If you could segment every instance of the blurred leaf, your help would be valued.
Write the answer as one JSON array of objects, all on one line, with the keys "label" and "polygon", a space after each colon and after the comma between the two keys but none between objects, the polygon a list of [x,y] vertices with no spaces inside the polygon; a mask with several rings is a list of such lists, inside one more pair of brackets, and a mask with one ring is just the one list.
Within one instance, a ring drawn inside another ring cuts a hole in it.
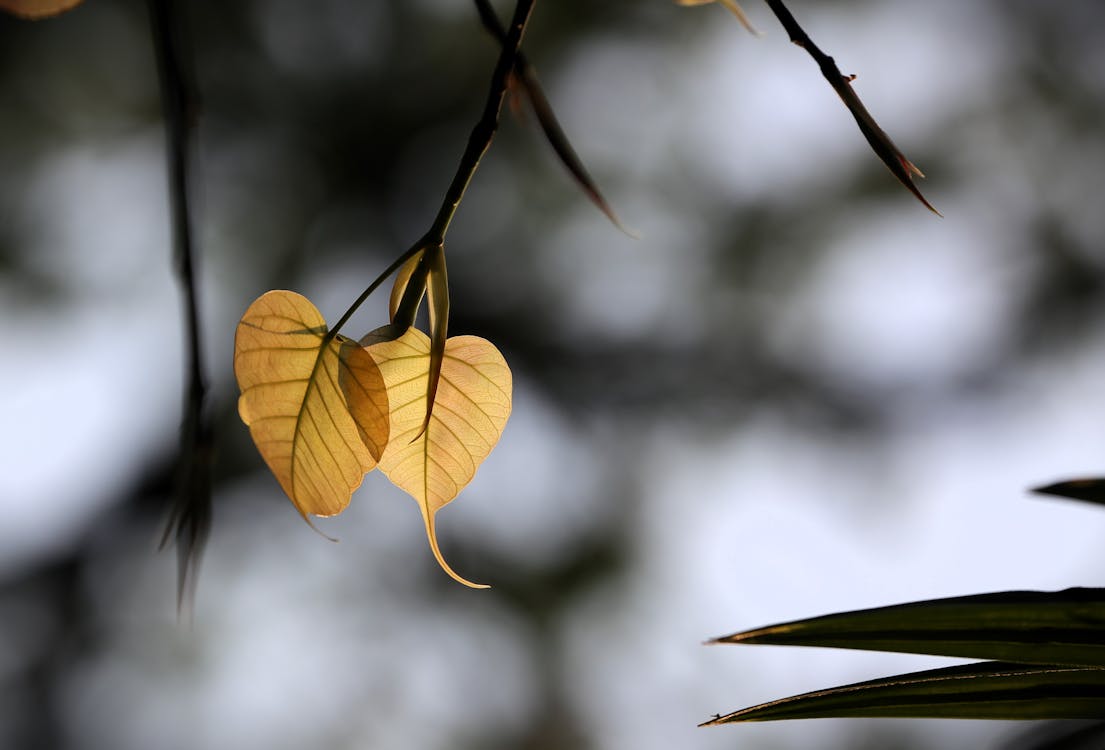
[{"label": "blurred leaf", "polygon": [[0,0],[0,9],[17,16],[27,19],[41,19],[57,15],[69,10],[80,4],[84,0]]},{"label": "blurred leaf", "polygon": [[546,138],[558,158],[593,204],[622,232],[634,238],[639,238],[639,234],[624,225],[602,193],[568,139],[561,126],[552,107],[538,81],[535,70],[524,59],[520,58],[519,66],[520,70],[518,77]]},{"label": "blurred leaf", "polygon": [[330,336],[322,316],[309,300],[291,291],[268,291],[248,308],[236,330],[234,368],[240,389],[239,411],[260,453],[301,515],[332,516],[346,508],[352,493],[381,457],[388,438],[388,398],[380,371],[372,357],[357,344],[341,336]]},{"label": "blurred leaf", "polygon": [[1105,504],[1105,479],[1097,478],[1070,480],[1032,489],[1031,491],[1036,493],[1061,497],[1099,504]]},{"label": "blurred leaf", "polygon": [[[623,224],[599,189],[565,134],[538,80],[536,70],[519,49],[514,71],[509,83],[521,88],[534,111],[546,139],[563,165],[588,197],[615,226],[631,237],[639,238],[638,234]],[[477,8],[486,29],[502,44],[506,41],[506,33],[488,0],[476,0]]]},{"label": "blurred leaf", "polygon": [[759,36],[760,32],[754,28],[741,6],[734,0],[675,0],[680,6],[697,6],[719,2],[734,14],[747,31],[755,35]]},{"label": "blurred leaf", "polygon": [[1039,719],[1087,719],[1105,717],[1105,670],[1093,668],[1034,666],[1003,662],[982,662],[885,678],[802,694],[740,710],[705,722],[702,726],[741,722],[832,717],[883,718]]},{"label": "blurred leaf", "polygon": [[422,512],[431,549],[440,566],[454,579],[473,588],[486,588],[462,578],[447,565],[438,547],[434,523],[435,512],[452,500],[472,480],[478,467],[498,442],[511,410],[512,375],[500,352],[489,341],[473,336],[454,337],[445,342],[437,399],[424,428],[431,355],[430,339],[419,329],[409,328],[397,338],[387,326],[366,336],[361,342],[378,364],[391,402],[391,438],[378,467],[392,482],[415,498]]},{"label": "blurred leaf", "polygon": [[842,613],[770,626],[718,638],[714,643],[736,643],[815,646],[993,659],[1030,663],[1105,666],[1105,589],[1075,588],[1057,592],[1014,591],[916,602],[886,607]]},{"label": "blurred leaf", "polygon": [[1028,730],[1001,743],[1002,750],[1101,750],[1105,745],[1105,722],[1097,721],[1084,722],[1080,721],[1055,721],[1034,725]]}]

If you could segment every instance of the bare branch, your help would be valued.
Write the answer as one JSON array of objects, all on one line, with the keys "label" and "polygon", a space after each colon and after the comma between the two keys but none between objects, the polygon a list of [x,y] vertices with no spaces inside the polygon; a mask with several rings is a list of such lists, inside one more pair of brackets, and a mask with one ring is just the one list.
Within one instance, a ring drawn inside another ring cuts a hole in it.
[{"label": "bare branch", "polygon": [[855,119],[861,131],[874,151],[899,181],[924,205],[935,214],[942,215],[924,197],[912,179],[914,175],[924,177],[923,173],[907,159],[869,113],[851,86],[854,76],[843,75],[832,58],[817,47],[798,23],[781,0],[766,0],[767,4],[779,19],[793,43],[805,49],[821,69],[822,74],[840,97]]}]

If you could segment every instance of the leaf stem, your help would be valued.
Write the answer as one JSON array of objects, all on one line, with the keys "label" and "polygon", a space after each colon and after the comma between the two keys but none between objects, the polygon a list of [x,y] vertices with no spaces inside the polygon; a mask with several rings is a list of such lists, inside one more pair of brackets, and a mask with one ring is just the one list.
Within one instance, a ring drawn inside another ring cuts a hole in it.
[{"label": "leaf stem", "polygon": [[408,260],[424,249],[424,237],[416,243],[391,263],[361,294],[352,304],[325,336],[323,340],[323,347],[336,336],[344,325],[352,316],[355,312],[374,291]]}]

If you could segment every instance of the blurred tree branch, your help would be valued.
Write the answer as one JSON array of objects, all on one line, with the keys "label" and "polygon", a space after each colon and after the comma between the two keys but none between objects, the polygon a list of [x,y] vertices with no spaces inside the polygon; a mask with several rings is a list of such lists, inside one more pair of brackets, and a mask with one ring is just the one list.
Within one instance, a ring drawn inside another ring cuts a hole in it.
[{"label": "blurred tree branch", "polygon": [[189,201],[190,134],[197,114],[194,78],[184,23],[171,0],[148,0],[147,4],[158,68],[165,129],[174,267],[183,291],[187,379],[176,488],[161,544],[163,548],[174,536],[178,553],[178,608],[194,595],[196,577],[211,523],[211,483],[212,431],[205,412],[207,389],[204,372],[193,237]]}]

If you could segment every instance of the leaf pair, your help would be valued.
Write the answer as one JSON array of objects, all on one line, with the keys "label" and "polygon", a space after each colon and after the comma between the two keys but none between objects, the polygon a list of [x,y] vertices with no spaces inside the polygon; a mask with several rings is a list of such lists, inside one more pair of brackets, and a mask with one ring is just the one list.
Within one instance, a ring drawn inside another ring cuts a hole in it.
[{"label": "leaf pair", "polygon": [[430,340],[418,329],[387,326],[357,342],[329,332],[323,317],[309,300],[291,291],[268,291],[248,308],[237,328],[234,363],[240,390],[239,411],[260,453],[302,516],[333,516],[343,511],[366,473],[376,467],[419,502],[433,555],[448,574],[467,586],[482,587],[459,576],[444,561],[437,544],[433,516],[466,486],[500,437],[511,409],[511,374],[500,352],[488,341],[467,335],[444,341],[434,377]]},{"label": "leaf pair", "polygon": [[952,656],[996,660],[896,676],[803,694],[744,709],[714,719],[706,724],[822,717],[879,717],[1019,719],[1098,718],[1105,716],[1105,589],[1076,588],[1057,592],[1007,592],[925,601],[831,615],[742,632],[716,639],[714,643],[802,645]]}]

